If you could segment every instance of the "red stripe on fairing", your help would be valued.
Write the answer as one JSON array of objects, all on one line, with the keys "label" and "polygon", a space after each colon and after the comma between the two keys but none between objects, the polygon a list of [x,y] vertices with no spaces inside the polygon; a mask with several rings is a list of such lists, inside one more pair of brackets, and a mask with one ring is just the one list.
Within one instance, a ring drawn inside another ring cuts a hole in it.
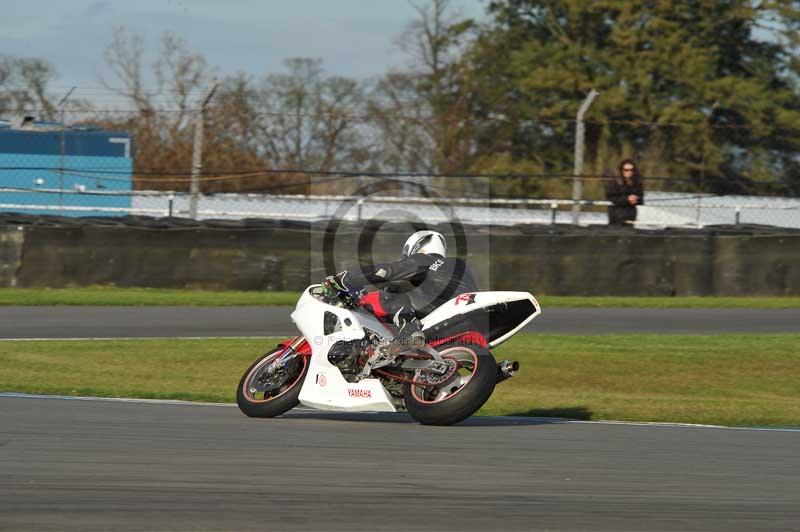
[{"label": "red stripe on fairing", "polygon": [[359,303],[360,305],[365,307],[373,313],[378,318],[386,318],[389,314],[382,306],[380,299],[380,291],[374,291],[366,294],[360,298]]},{"label": "red stripe on fairing", "polygon": [[478,332],[474,331],[467,331],[456,335],[444,338],[436,338],[432,339],[427,342],[431,347],[437,347],[437,346],[450,343],[462,345],[467,344],[474,344],[486,348],[488,345],[486,338]]}]

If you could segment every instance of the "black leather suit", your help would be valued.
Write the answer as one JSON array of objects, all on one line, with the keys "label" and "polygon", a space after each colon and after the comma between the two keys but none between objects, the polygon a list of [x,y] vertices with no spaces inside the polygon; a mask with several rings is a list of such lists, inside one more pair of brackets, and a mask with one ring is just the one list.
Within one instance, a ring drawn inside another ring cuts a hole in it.
[{"label": "black leather suit", "polygon": [[380,288],[380,303],[386,313],[392,315],[398,312],[403,316],[422,318],[447,301],[460,294],[479,291],[473,273],[461,258],[444,258],[439,255],[414,254],[396,262],[377,264],[360,269],[348,270],[343,280],[346,286],[351,289],[358,289],[371,285]]}]

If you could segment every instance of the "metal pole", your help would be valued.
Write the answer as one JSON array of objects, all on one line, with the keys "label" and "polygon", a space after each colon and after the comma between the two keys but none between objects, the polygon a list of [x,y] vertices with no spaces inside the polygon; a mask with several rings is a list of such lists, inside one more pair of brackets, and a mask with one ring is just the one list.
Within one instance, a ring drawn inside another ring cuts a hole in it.
[{"label": "metal pole", "polygon": [[705,192],[705,176],[706,162],[710,139],[710,120],[714,112],[719,105],[719,99],[713,103],[713,104],[704,120],[703,147],[700,178],[698,199],[696,209],[696,223],[697,227],[701,227],[702,204],[702,196]]},{"label": "metal pole", "polygon": [[61,146],[59,178],[59,209],[63,210],[64,173],[65,167],[65,105],[68,99],[77,87],[73,86],[58,104],[61,127]]},{"label": "metal pole", "polygon": [[574,152],[574,173],[572,199],[573,199],[572,214],[572,223],[576,225],[579,223],[580,209],[580,201],[582,198],[582,182],[581,177],[583,170],[585,131],[583,120],[585,114],[588,110],[594,100],[600,93],[593,88],[583,102],[579,109],[576,119],[575,147]]},{"label": "metal pole", "polygon": [[197,207],[199,192],[199,179],[202,169],[202,154],[204,130],[204,115],[206,107],[218,86],[219,82],[217,78],[213,78],[204,96],[201,104],[195,115],[195,131],[193,147],[192,169],[191,173],[189,206],[190,218],[197,219]]}]

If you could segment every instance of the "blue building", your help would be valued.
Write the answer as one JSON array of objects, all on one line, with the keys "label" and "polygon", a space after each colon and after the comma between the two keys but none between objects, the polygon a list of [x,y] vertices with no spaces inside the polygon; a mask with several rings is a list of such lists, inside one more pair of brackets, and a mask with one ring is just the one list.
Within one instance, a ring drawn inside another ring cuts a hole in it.
[{"label": "blue building", "polygon": [[82,128],[67,128],[62,132],[60,124],[38,122],[27,119],[16,124],[0,119],[0,211],[69,216],[125,216],[131,207],[132,173],[131,138],[129,133],[94,130]]}]

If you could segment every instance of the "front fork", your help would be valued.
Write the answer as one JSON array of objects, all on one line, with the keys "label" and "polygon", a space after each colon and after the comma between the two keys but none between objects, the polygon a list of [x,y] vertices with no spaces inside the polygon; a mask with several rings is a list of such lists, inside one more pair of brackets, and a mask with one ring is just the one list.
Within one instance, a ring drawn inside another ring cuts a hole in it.
[{"label": "front fork", "polygon": [[271,374],[281,369],[285,369],[286,367],[297,353],[300,348],[306,341],[303,336],[297,336],[292,342],[285,346],[285,350],[270,366],[267,373]]}]

